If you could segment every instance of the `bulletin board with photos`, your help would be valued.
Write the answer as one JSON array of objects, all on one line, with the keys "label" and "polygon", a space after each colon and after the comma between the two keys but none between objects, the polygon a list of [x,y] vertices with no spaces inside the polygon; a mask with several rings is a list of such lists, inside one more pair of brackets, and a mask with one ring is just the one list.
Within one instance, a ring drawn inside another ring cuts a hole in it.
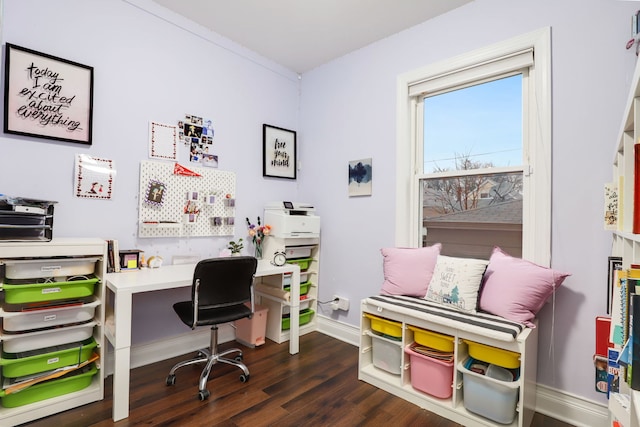
[{"label": "bulletin board with photos", "polygon": [[233,236],[235,229],[235,200],[236,178],[235,173],[204,167],[196,167],[189,164],[187,169],[178,163],[157,161],[142,161],[140,168],[139,199],[139,237],[176,237]]}]

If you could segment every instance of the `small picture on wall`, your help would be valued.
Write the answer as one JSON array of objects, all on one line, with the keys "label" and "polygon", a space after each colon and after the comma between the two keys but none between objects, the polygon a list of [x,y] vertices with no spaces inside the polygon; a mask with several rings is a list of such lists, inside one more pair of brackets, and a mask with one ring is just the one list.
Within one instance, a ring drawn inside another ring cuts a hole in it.
[{"label": "small picture on wall", "polygon": [[194,124],[189,123],[185,123],[184,126],[184,132],[186,136],[200,138],[202,135],[203,128]]},{"label": "small picture on wall", "polygon": [[348,179],[348,189],[350,197],[357,196],[370,196],[372,193],[372,159],[368,158],[349,162]]},{"label": "small picture on wall", "polygon": [[219,167],[218,166],[218,157],[217,155],[209,154],[203,154],[202,157],[202,162],[203,166],[215,168]]},{"label": "small picture on wall", "polygon": [[75,171],[75,196],[80,198],[99,199],[107,200],[112,198],[114,181],[116,173],[115,164],[113,160],[94,157],[84,154],[76,154]]},{"label": "small picture on wall", "polygon": [[160,206],[163,204],[166,190],[166,186],[164,183],[154,180],[150,180],[149,183],[145,199],[145,202],[153,205]]}]

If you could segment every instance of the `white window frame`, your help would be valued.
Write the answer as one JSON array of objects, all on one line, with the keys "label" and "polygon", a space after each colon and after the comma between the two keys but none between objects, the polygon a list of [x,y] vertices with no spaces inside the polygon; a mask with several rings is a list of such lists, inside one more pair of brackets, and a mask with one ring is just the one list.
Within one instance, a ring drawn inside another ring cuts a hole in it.
[{"label": "white window frame", "polygon": [[[411,88],[434,77],[459,70],[472,68],[476,65],[529,49],[534,50],[534,65],[530,68],[528,78],[523,81],[524,99],[528,99],[527,117],[523,117],[523,163],[524,167],[523,186],[523,240],[522,257],[541,265],[549,266],[551,259],[551,149],[552,134],[551,121],[551,29],[547,27],[425,67],[400,75],[397,81],[396,187],[396,246],[420,247],[421,226],[419,216],[421,201],[419,178],[422,174],[422,155],[420,147],[423,141],[421,131],[416,125],[416,116],[421,108],[421,98],[410,94]],[[497,172],[503,168],[494,168]]]}]

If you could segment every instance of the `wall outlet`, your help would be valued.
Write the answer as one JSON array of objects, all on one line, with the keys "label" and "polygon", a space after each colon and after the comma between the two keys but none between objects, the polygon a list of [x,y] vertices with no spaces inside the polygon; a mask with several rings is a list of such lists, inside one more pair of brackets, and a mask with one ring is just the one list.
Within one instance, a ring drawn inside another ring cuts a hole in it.
[{"label": "wall outlet", "polygon": [[349,302],[348,298],[342,297],[335,295],[333,297],[334,300],[331,305],[333,310],[339,310],[348,311],[349,309]]}]

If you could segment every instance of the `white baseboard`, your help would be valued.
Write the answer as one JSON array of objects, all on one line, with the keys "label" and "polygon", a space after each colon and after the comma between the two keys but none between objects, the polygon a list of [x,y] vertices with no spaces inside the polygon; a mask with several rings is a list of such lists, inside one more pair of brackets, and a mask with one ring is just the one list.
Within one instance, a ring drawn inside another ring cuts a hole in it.
[{"label": "white baseboard", "polygon": [[[211,332],[209,328],[202,328],[189,332],[164,339],[136,345],[133,345],[131,349],[131,369],[165,360],[204,348],[209,347]],[[235,331],[231,325],[223,325],[219,327],[218,335],[218,342],[223,343],[231,341],[235,339]],[[106,362],[106,368],[105,375],[113,375],[113,354],[111,348],[107,355]]]},{"label": "white baseboard", "polygon": [[609,419],[609,412],[607,406],[572,394],[543,385],[538,384],[536,398],[536,411],[551,417],[574,425],[578,427],[606,427],[611,425]]},{"label": "white baseboard", "polygon": [[360,331],[359,327],[334,320],[326,316],[316,314],[317,326],[318,331],[324,334],[356,346],[360,346]]},{"label": "white baseboard", "polygon": [[[536,401],[536,411],[540,413],[579,427],[604,427],[609,426],[609,413],[606,405],[579,397],[544,385],[539,384],[537,388]],[[210,330],[202,327],[202,329],[160,340],[133,346],[131,350],[131,369],[171,358],[209,346]],[[337,321],[323,315],[316,315],[319,332],[355,346],[359,346],[360,338],[360,332],[359,327]],[[235,331],[231,326],[225,325],[219,328],[219,342],[223,343],[235,340]],[[107,356],[106,374],[110,376],[113,372],[113,357],[110,352]]]},{"label": "white baseboard", "polygon": [[[185,354],[185,353],[194,352],[200,349],[209,347],[210,343],[211,331],[209,328],[202,328],[176,336],[135,346],[131,348],[131,369],[139,367]],[[218,342],[223,343],[231,341],[235,339],[235,332],[231,325],[221,325],[218,331]]]}]

